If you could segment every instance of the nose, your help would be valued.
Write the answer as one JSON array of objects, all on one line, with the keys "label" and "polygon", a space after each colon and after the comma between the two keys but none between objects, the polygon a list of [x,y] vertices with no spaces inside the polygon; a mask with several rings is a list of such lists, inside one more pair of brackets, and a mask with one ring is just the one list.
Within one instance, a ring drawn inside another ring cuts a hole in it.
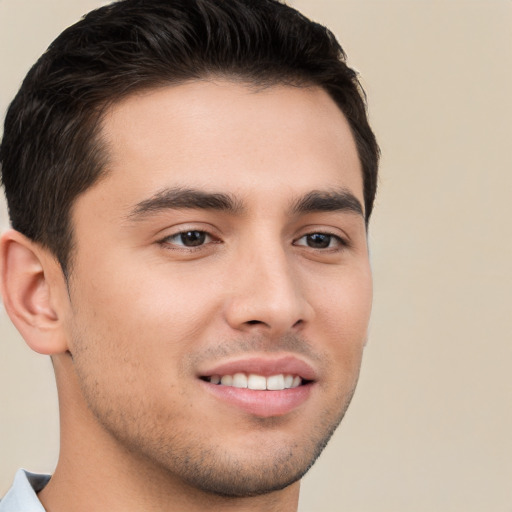
[{"label": "nose", "polygon": [[226,305],[225,315],[228,323],[235,330],[247,332],[265,331],[269,336],[277,336],[302,330],[311,319],[313,315],[313,309],[308,301],[298,273],[293,267],[284,248],[279,246],[271,251],[267,247],[262,250],[251,250],[244,258],[238,258],[236,268],[232,268],[232,285]]}]

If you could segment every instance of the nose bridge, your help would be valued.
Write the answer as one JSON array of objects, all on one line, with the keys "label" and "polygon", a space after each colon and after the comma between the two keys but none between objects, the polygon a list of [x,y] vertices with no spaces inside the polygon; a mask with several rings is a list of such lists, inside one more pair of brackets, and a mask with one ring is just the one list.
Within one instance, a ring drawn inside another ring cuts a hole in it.
[{"label": "nose bridge", "polygon": [[308,317],[309,308],[298,278],[290,261],[290,256],[287,252],[282,242],[275,237],[274,241],[261,244],[254,244],[244,250],[244,254],[238,259],[237,282],[229,308],[228,316],[232,325],[238,329],[253,326],[263,326],[275,333],[285,332],[303,323]]}]

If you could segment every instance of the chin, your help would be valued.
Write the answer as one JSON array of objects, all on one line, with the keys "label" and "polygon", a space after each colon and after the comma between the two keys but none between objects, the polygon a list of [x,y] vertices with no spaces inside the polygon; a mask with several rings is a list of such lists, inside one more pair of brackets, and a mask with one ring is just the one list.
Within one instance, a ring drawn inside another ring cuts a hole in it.
[{"label": "chin", "polygon": [[275,446],[264,446],[261,442],[241,456],[239,450],[219,446],[200,452],[196,449],[180,460],[173,458],[173,462],[168,467],[174,478],[177,474],[185,484],[213,496],[237,498],[251,497],[268,494],[284,489],[299,481],[313,465],[329,441],[341,420],[341,417],[327,425],[318,425],[314,432],[310,431],[308,435],[287,444],[282,442]]},{"label": "chin", "polygon": [[298,462],[291,452],[286,462],[279,460],[267,461],[263,464],[228,462],[221,467],[213,468],[202,467],[193,475],[185,476],[187,484],[208,494],[223,497],[238,498],[251,497],[268,494],[284,489],[299,481],[309,469],[319,455],[315,455],[313,460],[303,461]]}]

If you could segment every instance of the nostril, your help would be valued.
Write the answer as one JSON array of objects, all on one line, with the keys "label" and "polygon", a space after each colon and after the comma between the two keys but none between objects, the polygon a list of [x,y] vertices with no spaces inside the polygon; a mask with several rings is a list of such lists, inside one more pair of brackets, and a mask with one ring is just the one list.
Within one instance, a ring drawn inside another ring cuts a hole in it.
[{"label": "nostril", "polygon": [[262,324],[263,322],[256,320],[251,320],[246,322],[248,323],[246,324],[253,325]]}]

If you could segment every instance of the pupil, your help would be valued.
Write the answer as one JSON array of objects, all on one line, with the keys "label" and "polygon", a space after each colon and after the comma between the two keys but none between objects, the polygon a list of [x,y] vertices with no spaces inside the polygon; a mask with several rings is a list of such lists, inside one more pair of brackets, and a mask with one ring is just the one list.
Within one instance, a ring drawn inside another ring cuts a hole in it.
[{"label": "pupil", "polygon": [[326,248],[330,246],[331,236],[329,235],[318,233],[308,235],[307,240],[309,246],[313,248]]},{"label": "pupil", "polygon": [[190,247],[202,245],[204,243],[206,235],[204,232],[198,231],[190,231],[181,234],[181,240],[184,245]]}]

